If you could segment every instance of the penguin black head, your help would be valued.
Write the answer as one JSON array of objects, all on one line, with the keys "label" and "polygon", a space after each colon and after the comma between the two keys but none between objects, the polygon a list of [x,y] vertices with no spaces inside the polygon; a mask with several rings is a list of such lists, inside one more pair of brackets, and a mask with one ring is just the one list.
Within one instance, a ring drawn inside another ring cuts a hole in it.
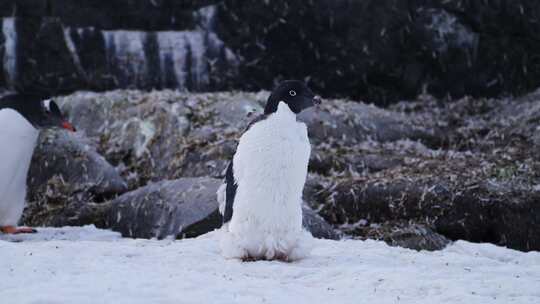
[{"label": "penguin black head", "polygon": [[304,82],[296,80],[288,80],[280,83],[272,92],[267,102],[264,113],[269,114],[276,112],[278,108],[278,104],[281,102],[285,102],[293,113],[297,114],[306,109],[321,103],[321,98],[313,93]]},{"label": "penguin black head", "polygon": [[0,109],[5,108],[10,108],[16,111],[20,114],[31,124],[37,129],[55,128],[56,127],[66,129],[75,132],[75,129],[71,123],[67,121],[56,103],[51,99],[43,99],[37,96],[23,94],[7,95],[0,99]]}]

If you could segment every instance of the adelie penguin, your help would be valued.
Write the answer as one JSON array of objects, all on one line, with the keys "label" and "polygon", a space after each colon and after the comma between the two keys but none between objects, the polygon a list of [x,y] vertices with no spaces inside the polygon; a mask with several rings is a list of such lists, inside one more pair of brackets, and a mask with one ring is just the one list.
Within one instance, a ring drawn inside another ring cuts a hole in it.
[{"label": "adelie penguin", "polygon": [[75,131],[72,125],[65,120],[57,104],[51,100],[44,100],[37,96],[16,94],[0,98],[0,231],[7,234],[28,233],[37,232],[33,229],[24,227],[16,228],[24,208],[26,196],[26,180],[33,152],[36,145],[40,129],[57,127]]},{"label": "adelie penguin", "polygon": [[227,258],[237,258],[245,261],[254,260],[272,260],[293,261],[305,257],[309,251],[310,234],[302,229],[302,192],[306,180],[311,149],[306,125],[297,120],[297,115],[304,110],[320,103],[321,99],[317,96],[301,81],[290,80],[282,82],[273,91],[267,101],[263,114],[251,122],[241,137],[235,154],[227,169],[224,184],[219,188],[217,195],[223,220],[221,246],[222,254]]}]

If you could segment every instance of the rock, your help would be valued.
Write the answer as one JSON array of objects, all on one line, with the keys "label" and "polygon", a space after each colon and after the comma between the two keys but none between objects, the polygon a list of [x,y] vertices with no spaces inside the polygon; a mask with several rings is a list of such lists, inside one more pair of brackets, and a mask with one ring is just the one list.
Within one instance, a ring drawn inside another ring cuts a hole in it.
[{"label": "rock", "polygon": [[135,2],[127,0],[117,0],[110,2],[95,2],[91,0],[81,0],[76,3],[68,0],[3,0],[0,4],[0,16],[35,17],[43,17],[50,16],[59,18],[66,25],[74,27],[92,27],[107,29],[121,29],[164,30],[176,30],[194,27],[196,19],[192,16],[191,11],[218,2],[214,0],[185,1],[165,0],[144,0]]},{"label": "rock", "polygon": [[12,76],[9,85],[20,92],[31,92],[35,94],[51,95],[64,94],[86,86],[84,77],[77,68],[77,63],[71,55],[69,47],[65,42],[64,35],[64,29],[59,19],[47,17],[25,17],[24,19],[16,18],[5,19],[4,22],[14,22],[14,27],[8,27],[9,30],[4,31],[6,43],[16,45],[14,54],[9,52],[9,56],[15,56],[13,67],[4,67]]},{"label": "rock", "polygon": [[447,238],[435,232],[430,228],[420,224],[410,223],[403,221],[389,221],[382,223],[374,223],[370,224],[365,220],[361,220],[356,223],[351,225],[342,225],[341,229],[346,233],[354,236],[355,239],[372,239],[381,240],[392,246],[397,246],[417,250],[423,250],[434,251],[443,249],[451,242]]},{"label": "rock", "polygon": [[[106,217],[103,228],[113,229],[115,231],[121,232],[123,236],[138,238],[156,238],[160,239],[171,236],[176,238],[195,237],[221,227],[222,218],[218,211],[218,204],[216,198],[216,192],[222,181],[218,179],[203,178],[182,178],[175,180],[161,181],[122,195],[108,203],[106,207]],[[303,224],[315,237],[322,238],[339,239],[339,234],[334,229],[312,210],[308,207],[304,206],[303,210],[304,214]]]},{"label": "rock", "polygon": [[[539,60],[533,55],[540,51],[539,30],[540,5],[536,0],[493,1],[451,0],[447,1],[419,0],[381,0],[376,3],[365,0],[315,0],[308,3],[300,0],[261,1],[248,5],[238,0],[206,0],[192,1],[156,0],[95,2],[91,0],[3,0],[0,4],[0,16],[4,19],[0,41],[22,42],[9,57],[17,58],[18,64],[3,67],[4,72],[14,68],[17,75],[16,82],[0,78],[0,86],[47,92],[52,94],[80,89],[138,88],[143,89],[175,88],[196,91],[231,89],[257,90],[269,88],[278,81],[293,78],[307,80],[321,95],[366,100],[382,105],[413,98],[424,91],[437,96],[494,96],[506,93],[519,94],[535,89],[540,83]],[[16,18],[16,27],[5,26],[12,18]]]},{"label": "rock", "polygon": [[111,202],[105,222],[105,227],[122,233],[124,237],[145,238],[156,238],[160,239],[170,236],[178,238],[197,236],[221,227],[221,218],[217,210],[216,191],[220,184],[221,180],[206,178],[182,178],[177,180],[155,183],[120,196]]},{"label": "rock", "polygon": [[[413,98],[424,90],[439,97],[449,94],[455,97],[466,95],[479,96],[493,96],[505,92],[521,93],[539,86],[540,73],[527,68],[538,64],[538,60],[526,55],[537,52],[540,48],[537,35],[540,26],[537,22],[539,3],[532,0],[476,2],[459,0],[441,1],[415,0],[411,1],[387,0],[374,2],[362,0],[350,1],[346,0],[284,1],[261,2],[245,5],[244,1],[228,0],[218,4],[219,35],[230,48],[248,64],[240,64],[239,85],[246,89],[259,89],[279,80],[308,77],[312,86],[324,95],[341,95],[383,104]],[[519,38],[512,33],[520,33]]]},{"label": "rock", "polygon": [[388,236],[384,238],[385,242],[392,246],[397,246],[417,250],[423,250],[434,251],[443,249],[451,242],[447,238],[422,225],[415,224],[408,227],[391,232]]},{"label": "rock", "polygon": [[305,122],[308,126],[310,134],[310,139],[316,143],[328,142],[329,138],[340,140],[349,144],[359,143],[368,139],[375,140],[382,142],[393,141],[406,138],[424,141],[436,147],[441,142],[440,134],[435,134],[436,130],[432,129],[428,130],[412,125],[408,118],[400,113],[386,110],[359,102],[344,102],[340,100],[325,100],[323,104],[317,108],[309,109],[299,115],[299,119]]},{"label": "rock", "polygon": [[[86,93],[78,94],[58,100],[78,130],[84,133],[98,146],[98,150],[107,157],[110,162],[120,167],[132,188],[142,185],[148,181],[156,181],[166,178],[174,178],[181,165],[184,151],[187,147],[184,139],[192,125],[189,118],[192,111],[185,103],[186,96],[179,96],[171,93],[142,95],[137,93],[129,92],[112,92],[104,94]],[[180,98],[179,103],[172,100]]]},{"label": "rock", "polygon": [[0,11],[2,30],[0,34],[0,54],[5,54],[0,66],[8,76],[0,78],[0,85],[15,90],[52,96],[84,89],[104,90],[115,88],[139,88],[143,89],[166,88],[186,89],[196,91],[215,90],[229,86],[231,77],[235,75],[238,58],[226,47],[213,31],[215,8],[202,6],[212,1],[201,1],[191,4],[174,1],[145,1],[134,3],[130,1],[118,1],[97,5],[91,1],[83,1],[74,6],[72,2],[60,0],[52,1],[10,1],[0,4]]},{"label": "rock", "polygon": [[88,204],[95,202],[100,202],[117,194],[127,191],[127,185],[114,168],[82,138],[65,131],[43,131],[39,138],[39,142],[34,153],[28,177],[29,201],[27,208],[24,214],[24,222],[29,225],[38,226],[44,225],[51,226],[74,225],[82,225],[95,220],[87,218]]},{"label": "rock", "polygon": [[[345,179],[317,194],[318,207],[321,216],[334,225],[347,225],[363,221],[366,225],[384,223],[390,221],[404,221],[421,224],[452,240],[463,239],[475,242],[488,242],[520,250],[539,250],[540,240],[533,232],[540,228],[538,199],[538,193],[528,186],[522,185],[515,180],[511,182],[498,182],[493,179],[476,183],[472,173],[465,172],[460,176],[456,173],[445,173],[431,172],[432,168],[422,168],[422,175],[396,171],[383,174],[387,176],[393,176],[393,180],[385,180],[382,176],[367,178]],[[400,230],[398,241],[395,234],[387,234],[381,239],[388,239],[390,244],[399,244],[403,233],[410,236],[410,232]],[[395,176],[402,176],[399,180]]]},{"label": "rock", "polygon": [[[181,177],[198,177],[207,176],[221,178],[236,149],[237,141],[251,120],[262,111],[268,93],[230,93],[190,94],[168,91],[145,93],[137,91],[113,91],[105,93],[77,93],[57,100],[78,129],[83,132],[98,146],[98,150],[112,163],[121,168],[123,176],[128,180],[131,190],[143,185],[148,181],[155,182],[164,179],[175,179]],[[378,170],[399,165],[400,159],[377,154],[363,155],[358,153],[357,143],[370,139],[384,141],[411,138],[436,146],[445,140],[435,127],[424,128],[415,126],[407,116],[400,113],[343,100],[326,100],[325,105],[315,112],[302,114],[302,119],[307,121],[311,140],[314,144],[311,170],[323,173],[331,171],[342,171],[352,166],[356,170]]]},{"label": "rock", "polygon": [[310,231],[313,237],[327,239],[331,239],[336,240],[341,238],[341,234],[329,224],[313,210],[304,204],[303,209],[303,226],[309,231]]}]

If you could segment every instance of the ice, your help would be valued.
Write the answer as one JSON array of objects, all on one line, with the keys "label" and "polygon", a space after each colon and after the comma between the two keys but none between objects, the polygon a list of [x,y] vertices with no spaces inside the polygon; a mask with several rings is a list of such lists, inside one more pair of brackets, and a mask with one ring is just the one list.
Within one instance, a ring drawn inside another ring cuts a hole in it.
[{"label": "ice", "polygon": [[9,87],[13,87],[13,85],[17,76],[17,54],[16,50],[17,46],[17,35],[15,27],[15,19],[11,17],[9,18],[2,18],[2,32],[4,39],[4,57],[3,59],[4,73]]}]

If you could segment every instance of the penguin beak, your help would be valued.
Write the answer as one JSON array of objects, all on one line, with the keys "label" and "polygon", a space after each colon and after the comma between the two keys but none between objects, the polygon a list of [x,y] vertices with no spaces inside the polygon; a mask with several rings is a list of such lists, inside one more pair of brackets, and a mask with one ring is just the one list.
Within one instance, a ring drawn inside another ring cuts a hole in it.
[{"label": "penguin beak", "polygon": [[62,128],[63,128],[70,131],[75,132],[76,132],[76,130],[73,125],[69,122],[68,121],[64,121],[63,123],[62,121]]}]

